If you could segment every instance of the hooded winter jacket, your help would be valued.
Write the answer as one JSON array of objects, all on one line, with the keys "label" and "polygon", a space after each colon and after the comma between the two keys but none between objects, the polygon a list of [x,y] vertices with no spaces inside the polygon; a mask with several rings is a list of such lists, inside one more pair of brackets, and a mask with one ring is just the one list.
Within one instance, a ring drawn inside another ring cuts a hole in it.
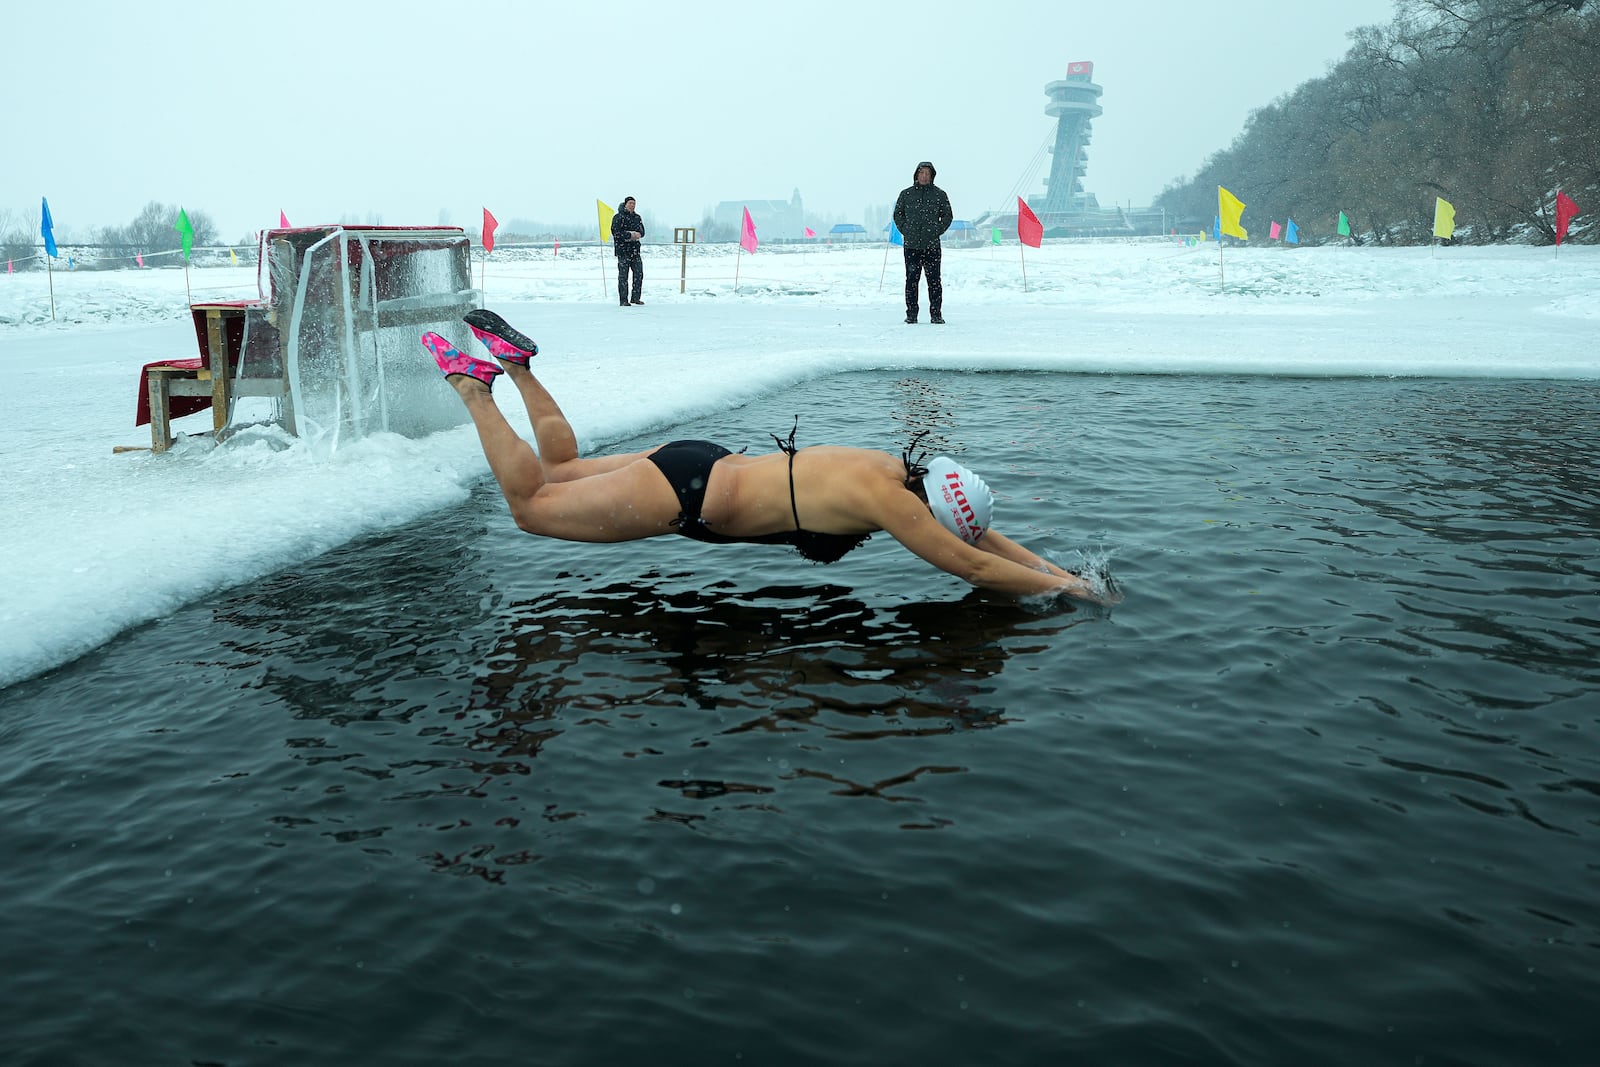
[{"label": "hooded winter jacket", "polygon": [[932,178],[937,173],[931,162],[923,161],[916,166],[912,185],[901,191],[897,199],[893,215],[894,223],[902,235],[905,247],[912,249],[927,249],[937,247],[941,236],[950,226],[953,220],[953,214],[947,194],[931,181],[927,186],[915,184],[915,172],[924,167],[929,168]]},{"label": "hooded winter jacket", "polygon": [[641,241],[630,236],[630,232],[645,233],[641,216],[636,212],[619,207],[611,221],[611,235],[615,255],[619,258],[638,256],[641,250]]}]

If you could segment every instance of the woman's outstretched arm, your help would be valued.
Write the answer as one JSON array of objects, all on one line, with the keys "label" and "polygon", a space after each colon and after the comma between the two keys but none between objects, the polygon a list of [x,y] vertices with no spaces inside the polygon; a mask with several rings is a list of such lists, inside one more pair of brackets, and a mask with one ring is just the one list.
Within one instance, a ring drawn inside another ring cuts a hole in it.
[{"label": "woman's outstretched arm", "polygon": [[1059,568],[990,529],[975,548],[941,526],[915,494],[896,486],[874,502],[874,522],[920,559],[975,586],[1020,597],[1060,594],[1100,603],[1109,602],[1090,583]]}]

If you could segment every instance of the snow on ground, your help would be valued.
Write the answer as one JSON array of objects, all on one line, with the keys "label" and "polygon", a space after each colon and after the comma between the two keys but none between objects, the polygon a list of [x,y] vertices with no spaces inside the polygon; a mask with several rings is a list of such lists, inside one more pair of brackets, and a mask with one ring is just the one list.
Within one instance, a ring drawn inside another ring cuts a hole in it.
[{"label": "snow on ground", "polygon": [[[496,250],[484,276],[485,303],[540,340],[539,372],[571,418],[586,449],[668,427],[813,377],[851,369],[1030,369],[1088,372],[1600,379],[1600,248],[1228,248],[1148,241],[1056,244],[1021,254],[1017,245],[946,249],[945,327],[902,324],[902,268],[883,245],[792,246],[740,256],[729,246],[696,246],[687,257],[685,293],[679,294],[680,250],[647,248],[645,308],[617,307],[612,260],[595,249]],[[271,430],[250,430],[219,446],[192,436],[166,454],[112,453],[114,444],[148,445],[148,430],[132,424],[143,362],[198,354],[187,303],[257,296],[255,268],[218,266],[181,269],[31,272],[0,276],[0,531],[9,550],[7,579],[0,587],[0,688],[81,655],[122,631],[226,586],[259,578],[346,541],[461,500],[488,471],[470,426],[415,440],[379,434],[324,456]],[[496,393],[516,427],[528,429],[513,390]],[[207,412],[177,422],[195,435],[211,426]]]}]

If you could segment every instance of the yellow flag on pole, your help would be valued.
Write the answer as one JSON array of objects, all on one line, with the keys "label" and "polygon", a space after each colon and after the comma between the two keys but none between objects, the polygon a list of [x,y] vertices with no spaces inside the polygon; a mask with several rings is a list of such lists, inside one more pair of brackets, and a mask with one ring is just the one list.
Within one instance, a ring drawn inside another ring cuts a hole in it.
[{"label": "yellow flag on pole", "polygon": [[1243,239],[1248,239],[1248,234],[1241,224],[1241,218],[1245,205],[1229,191],[1218,185],[1218,211],[1221,233]]},{"label": "yellow flag on pole", "polygon": [[230,247],[230,257],[231,265],[236,267],[240,264],[234,250]]},{"label": "yellow flag on pole", "polygon": [[1433,231],[1434,236],[1447,240],[1452,238],[1455,225],[1455,208],[1448,202],[1436,196],[1436,201]]},{"label": "yellow flag on pole", "polygon": [[599,223],[600,239],[603,243],[611,240],[611,223],[616,211],[598,198],[596,199]]}]

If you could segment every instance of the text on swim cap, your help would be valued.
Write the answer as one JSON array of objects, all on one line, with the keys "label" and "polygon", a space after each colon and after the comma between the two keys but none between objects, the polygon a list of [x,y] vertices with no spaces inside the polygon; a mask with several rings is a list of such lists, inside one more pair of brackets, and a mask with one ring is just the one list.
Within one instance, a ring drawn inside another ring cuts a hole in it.
[{"label": "text on swim cap", "polygon": [[959,473],[951,471],[945,475],[944,495],[947,504],[953,504],[957,510],[955,516],[958,526],[972,530],[973,540],[982,534],[981,527],[977,526],[975,511],[969,502],[962,486]]}]

